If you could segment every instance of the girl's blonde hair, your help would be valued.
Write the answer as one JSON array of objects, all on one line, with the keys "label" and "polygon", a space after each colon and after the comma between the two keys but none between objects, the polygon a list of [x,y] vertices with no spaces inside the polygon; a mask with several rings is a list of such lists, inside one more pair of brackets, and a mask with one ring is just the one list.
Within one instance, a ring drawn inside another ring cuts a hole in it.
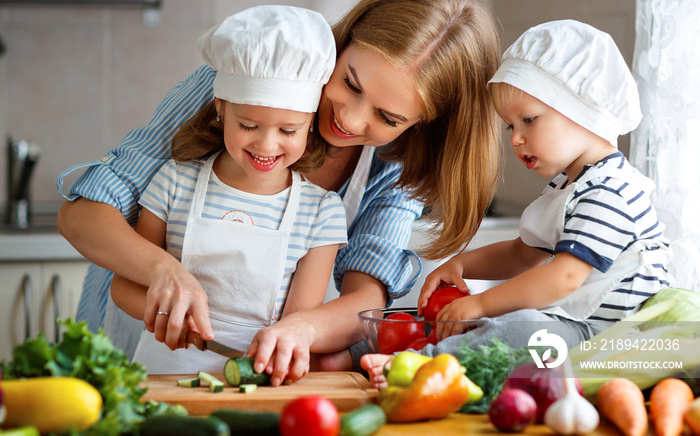
[{"label": "girl's blonde hair", "polygon": [[[223,122],[217,119],[217,112],[213,99],[180,127],[173,137],[171,144],[171,153],[174,160],[181,161],[186,161],[205,158],[225,148],[223,132]],[[289,167],[292,171],[305,172],[313,172],[321,166],[326,155],[327,145],[316,141],[308,141],[304,155],[296,162]]]},{"label": "girl's blonde hair", "polygon": [[498,128],[499,122],[490,100],[486,85],[497,69],[500,57],[500,44],[498,31],[492,15],[477,0],[363,0],[333,27],[338,54],[351,43],[375,51],[393,64],[410,72],[423,106],[424,119],[380,150],[382,158],[403,163],[403,172],[397,184],[425,203],[428,216],[437,223],[433,241],[423,252],[426,257],[435,259],[450,256],[466,246],[475,234],[494,195],[499,175],[500,151]]}]

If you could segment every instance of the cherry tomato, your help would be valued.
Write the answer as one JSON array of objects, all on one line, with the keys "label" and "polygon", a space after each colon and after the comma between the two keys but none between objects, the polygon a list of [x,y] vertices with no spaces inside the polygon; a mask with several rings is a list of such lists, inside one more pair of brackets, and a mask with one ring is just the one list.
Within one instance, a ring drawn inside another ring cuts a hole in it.
[{"label": "cherry tomato", "polygon": [[320,396],[308,396],[295,399],[286,404],[281,413],[279,424],[279,428],[281,436],[338,436],[340,429],[340,421],[339,414],[336,407],[331,401],[324,397]]},{"label": "cherry tomato", "polygon": [[423,322],[416,321],[412,315],[402,312],[399,312],[388,315],[385,319],[390,320],[397,320],[397,322],[382,322],[379,324],[377,336],[379,352],[385,354],[391,354],[407,349],[411,343],[417,339],[425,337],[424,326]]},{"label": "cherry tomato", "polygon": [[427,321],[435,321],[439,312],[449,303],[459,298],[469,295],[469,293],[463,293],[455,287],[450,286],[438,289],[429,297],[428,302],[423,311],[424,319]]}]

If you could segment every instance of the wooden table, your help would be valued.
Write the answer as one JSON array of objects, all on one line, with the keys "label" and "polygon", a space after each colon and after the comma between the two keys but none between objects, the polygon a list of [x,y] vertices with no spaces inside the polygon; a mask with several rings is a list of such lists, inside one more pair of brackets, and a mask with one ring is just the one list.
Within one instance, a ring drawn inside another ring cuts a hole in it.
[{"label": "wooden table", "polygon": [[[401,435],[430,436],[434,435],[439,436],[460,436],[476,434],[481,435],[556,435],[553,431],[543,424],[532,425],[528,427],[522,433],[504,433],[495,428],[490,422],[487,415],[453,414],[444,419],[406,424],[386,424],[373,436],[388,436]],[[595,431],[588,434],[590,436],[622,436],[622,434],[608,422],[603,421]]]},{"label": "wooden table", "polygon": [[[211,393],[207,387],[189,388],[176,386],[177,379],[193,377],[193,374],[181,375],[149,375],[145,385],[149,390],[142,398],[182,405],[193,415],[207,415],[215,410],[223,408],[264,411],[280,411],[288,401],[303,395],[322,395],[332,401],[341,413],[349,411],[368,403],[377,401],[377,390],[372,387],[367,379],[355,372],[311,372],[294,384],[281,386],[277,388],[260,386],[253,393],[241,393],[235,388],[228,386],[221,393]],[[492,425],[486,415],[468,415],[455,413],[444,419],[438,420],[405,424],[385,424],[375,436],[408,435],[425,436],[438,435],[442,436],[475,434],[490,435],[513,435],[513,433],[501,433]],[[619,436],[623,435],[611,424],[603,420],[597,430],[589,434],[593,436]],[[550,435],[555,434],[544,424],[529,426],[521,435]],[[223,381],[222,374],[216,374]]]}]

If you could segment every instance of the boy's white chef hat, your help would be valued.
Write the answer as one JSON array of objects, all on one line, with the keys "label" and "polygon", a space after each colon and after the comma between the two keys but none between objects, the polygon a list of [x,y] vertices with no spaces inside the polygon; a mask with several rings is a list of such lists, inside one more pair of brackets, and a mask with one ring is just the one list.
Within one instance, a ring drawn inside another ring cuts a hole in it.
[{"label": "boy's white chef hat", "polygon": [[546,23],[530,28],[512,45],[508,48],[502,57],[502,63],[489,83],[500,82],[509,84],[535,97],[573,121],[617,146],[617,138],[635,129],[642,117],[637,86],[625,61],[610,35],[591,26],[574,20],[560,20]]},{"label": "boy's white chef hat", "polygon": [[198,42],[204,61],[217,71],[213,86],[214,96],[235,103],[271,107],[309,113],[317,110],[323,86],[327,83],[335,65],[335,41],[329,24],[321,14],[310,10],[296,7],[267,5],[250,8],[228,17],[220,24],[211,28],[199,38]]}]

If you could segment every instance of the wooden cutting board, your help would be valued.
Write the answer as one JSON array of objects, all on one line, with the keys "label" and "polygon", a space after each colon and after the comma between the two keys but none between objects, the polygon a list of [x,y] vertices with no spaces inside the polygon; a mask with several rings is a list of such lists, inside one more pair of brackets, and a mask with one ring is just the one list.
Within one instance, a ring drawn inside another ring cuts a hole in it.
[{"label": "wooden cutting board", "polygon": [[[183,405],[191,415],[207,415],[215,410],[223,408],[264,411],[280,411],[286,403],[297,397],[311,395],[321,395],[332,401],[340,412],[346,412],[371,402],[376,402],[377,392],[365,377],[356,372],[311,372],[295,383],[278,387],[258,386],[256,391],[249,393],[241,393],[238,389],[227,385],[222,392],[213,393],[205,386],[194,388],[180,387],[175,383],[178,379],[194,377],[194,374],[184,375],[149,375],[144,385],[148,390],[142,399]],[[215,374],[220,380],[224,381],[223,374]]]}]

